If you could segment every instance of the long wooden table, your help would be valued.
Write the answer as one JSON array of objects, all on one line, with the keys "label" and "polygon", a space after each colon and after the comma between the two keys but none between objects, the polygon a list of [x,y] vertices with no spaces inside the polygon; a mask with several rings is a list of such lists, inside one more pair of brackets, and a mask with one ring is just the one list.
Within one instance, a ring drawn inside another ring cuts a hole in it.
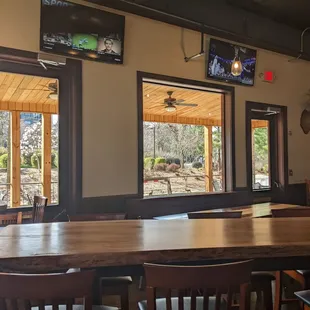
[{"label": "long wooden table", "polygon": [[[300,206],[288,204],[266,203],[261,203],[259,204],[255,204],[237,207],[229,208],[216,209],[208,210],[204,210],[190,213],[204,213],[217,212],[238,211],[242,211],[242,217],[261,218],[267,217],[271,217],[271,210],[275,209],[296,208],[300,208]],[[187,213],[182,213],[178,214],[175,214],[163,216],[156,217],[153,219],[162,220],[188,219]]]},{"label": "long wooden table", "polygon": [[230,260],[257,259],[257,269],[278,269],[303,268],[310,267],[310,218],[296,218],[274,219],[264,219],[185,220],[167,221],[145,220],[101,222],[82,222],[18,225],[8,226],[0,232],[0,268],[4,269],[36,272],[58,270],[74,267],[91,268],[103,266],[107,267],[116,266],[141,265],[145,262],[174,262],[212,260]]}]

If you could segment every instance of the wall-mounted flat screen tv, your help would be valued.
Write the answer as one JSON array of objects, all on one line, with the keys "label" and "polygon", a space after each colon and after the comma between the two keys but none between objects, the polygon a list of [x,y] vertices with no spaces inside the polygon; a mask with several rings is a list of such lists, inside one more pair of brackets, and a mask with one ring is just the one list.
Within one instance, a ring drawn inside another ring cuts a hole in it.
[{"label": "wall-mounted flat screen tv", "polygon": [[[209,53],[207,63],[207,77],[210,78],[243,85],[249,86],[253,86],[255,78],[256,58],[256,52],[255,50],[225,42],[214,39],[210,39],[210,44]],[[231,72],[232,64],[236,56],[241,61],[242,67],[242,71],[240,75],[234,76]]]},{"label": "wall-mounted flat screen tv", "polygon": [[119,64],[123,64],[124,46],[124,39],[125,17],[119,15],[85,6],[72,3],[68,1],[52,0],[41,0],[41,30],[40,47],[42,51],[67,56],[82,58],[82,59],[100,61],[110,63]]}]

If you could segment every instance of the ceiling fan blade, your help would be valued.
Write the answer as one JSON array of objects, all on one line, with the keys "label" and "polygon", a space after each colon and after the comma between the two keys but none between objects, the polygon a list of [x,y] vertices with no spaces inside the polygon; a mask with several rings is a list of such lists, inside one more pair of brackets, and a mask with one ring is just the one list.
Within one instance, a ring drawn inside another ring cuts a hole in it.
[{"label": "ceiling fan blade", "polygon": [[174,102],[175,103],[182,103],[186,101],[183,99],[179,99]]},{"label": "ceiling fan blade", "polygon": [[198,104],[186,103],[179,103],[177,102],[173,104],[176,104],[174,105],[185,106],[194,107],[198,106]]}]

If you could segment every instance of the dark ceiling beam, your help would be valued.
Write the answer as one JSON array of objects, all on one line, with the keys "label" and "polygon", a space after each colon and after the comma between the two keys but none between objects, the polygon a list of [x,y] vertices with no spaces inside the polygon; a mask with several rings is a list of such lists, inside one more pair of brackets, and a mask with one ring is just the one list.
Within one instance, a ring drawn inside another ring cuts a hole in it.
[{"label": "dark ceiling beam", "polygon": [[[300,39],[301,31],[276,22],[269,19],[233,6],[227,4],[225,0],[210,0],[206,1],[198,0],[135,0],[86,0],[89,2],[112,8],[167,23],[181,27],[197,31],[202,31],[210,35],[272,51],[294,57],[298,56],[300,48]],[[309,53],[305,53],[302,58],[310,61],[310,41],[309,36],[305,36],[305,51]]]}]

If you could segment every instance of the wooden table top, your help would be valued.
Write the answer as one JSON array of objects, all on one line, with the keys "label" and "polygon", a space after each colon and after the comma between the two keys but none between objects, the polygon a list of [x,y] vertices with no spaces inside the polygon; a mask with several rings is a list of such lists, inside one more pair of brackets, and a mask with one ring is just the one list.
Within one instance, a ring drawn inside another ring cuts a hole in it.
[{"label": "wooden table top", "polygon": [[0,232],[0,265],[3,269],[35,271],[59,270],[74,267],[85,267],[140,265],[145,262],[188,261],[207,259],[243,259],[271,257],[301,257],[310,255],[310,220],[306,218],[291,218],[275,219],[268,218],[264,219],[236,219],[181,220],[169,221],[143,220],[100,222],[82,222],[18,225],[8,226]]},{"label": "wooden table top", "polygon": [[[216,212],[239,211],[243,211],[242,213],[242,217],[262,218],[263,217],[271,217],[271,210],[274,209],[279,209],[292,208],[301,207],[297,205],[286,204],[266,203],[261,203],[259,204],[254,204],[245,206],[230,208],[215,209],[209,210],[205,210],[194,212],[189,212],[192,213],[205,213]],[[188,219],[187,213],[179,213],[181,214],[176,214],[156,217],[153,219],[162,220]]]}]

